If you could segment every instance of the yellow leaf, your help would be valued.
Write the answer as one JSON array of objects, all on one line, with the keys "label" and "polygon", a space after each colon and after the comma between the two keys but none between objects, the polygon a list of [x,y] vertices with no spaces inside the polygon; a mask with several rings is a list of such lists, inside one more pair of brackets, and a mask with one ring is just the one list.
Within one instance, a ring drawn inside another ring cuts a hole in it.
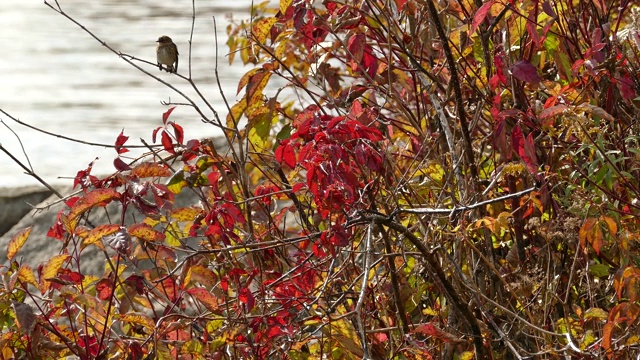
[{"label": "yellow leaf", "polygon": [[130,313],[126,314],[120,315],[118,317],[120,321],[127,322],[133,324],[140,325],[149,329],[155,329],[155,324],[152,319],[148,316],[144,314],[138,313]]},{"label": "yellow leaf", "polygon": [[43,294],[47,292],[51,286],[51,282],[45,279],[56,277],[58,271],[62,266],[70,257],[68,254],[62,254],[60,255],[54,256],[43,266],[42,270],[42,274],[40,280],[40,290]]},{"label": "yellow leaf", "polygon": [[215,273],[210,269],[202,265],[194,265],[190,267],[184,280],[185,284],[188,284],[192,281],[197,282],[206,287],[211,287],[215,284],[217,277]]},{"label": "yellow leaf", "polygon": [[180,221],[192,221],[199,215],[203,213],[203,211],[201,208],[193,207],[185,207],[183,208],[174,209],[171,213],[171,218]]},{"label": "yellow leaf", "polygon": [[138,223],[130,226],[128,230],[130,235],[142,240],[153,242],[158,242],[164,240],[165,235],[153,229],[149,225],[142,223]]},{"label": "yellow leaf", "polygon": [[358,336],[353,325],[349,322],[343,319],[341,320],[332,321],[328,326],[322,328],[323,333],[339,343],[342,349],[349,352],[357,357],[362,357],[363,355],[362,347]]},{"label": "yellow leaf", "polygon": [[591,308],[587,310],[586,311],[584,315],[584,320],[586,321],[592,319],[598,320],[602,320],[607,319],[609,313],[602,309],[598,308]]},{"label": "yellow leaf", "polygon": [[38,284],[32,269],[29,265],[21,265],[19,269],[18,270],[18,279],[21,283],[25,283],[33,285],[33,286],[38,287]]},{"label": "yellow leaf", "polygon": [[267,17],[269,18],[264,18],[254,23],[252,32],[254,37],[257,42],[261,44],[265,44],[267,37],[270,33],[272,27],[278,20],[274,17]]},{"label": "yellow leaf", "polygon": [[226,126],[232,129],[236,129],[238,123],[240,119],[245,111],[247,107],[246,95],[234,105],[229,113],[226,118]]},{"label": "yellow leaf", "polygon": [[7,257],[10,263],[14,257],[24,244],[29,236],[32,229],[31,226],[15,234],[10,241],[7,248]]},{"label": "yellow leaf", "polygon": [[166,225],[165,235],[165,241],[167,245],[177,247],[181,247],[181,242],[180,240],[187,237],[189,233],[184,233],[180,228],[177,223],[170,223]]},{"label": "yellow leaf", "polygon": [[279,8],[280,10],[283,14],[286,13],[287,9],[288,9],[292,2],[292,0],[280,0]]},{"label": "yellow leaf", "polygon": [[474,359],[475,355],[476,354],[472,351],[467,351],[463,353],[462,353],[459,358],[461,360],[470,360]]}]

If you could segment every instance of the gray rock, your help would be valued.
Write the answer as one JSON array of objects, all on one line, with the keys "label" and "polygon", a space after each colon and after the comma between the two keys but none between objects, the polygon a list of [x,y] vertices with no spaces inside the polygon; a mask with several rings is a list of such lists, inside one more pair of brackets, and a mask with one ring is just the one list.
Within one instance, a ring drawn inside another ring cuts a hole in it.
[{"label": "gray rock", "polygon": [[38,204],[51,195],[51,191],[43,187],[35,186],[30,187],[10,188],[0,188],[0,235],[3,235],[24,217],[30,211],[34,205]]}]

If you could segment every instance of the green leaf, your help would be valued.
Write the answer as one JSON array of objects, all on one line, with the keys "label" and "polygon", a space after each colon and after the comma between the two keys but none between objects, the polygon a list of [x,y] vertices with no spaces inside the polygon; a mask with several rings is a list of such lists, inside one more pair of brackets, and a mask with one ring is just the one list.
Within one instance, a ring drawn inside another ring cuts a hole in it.
[{"label": "green leaf", "polygon": [[609,276],[609,271],[610,267],[608,265],[602,264],[597,264],[595,265],[590,267],[589,270],[591,274],[595,276],[600,278],[604,278]]}]

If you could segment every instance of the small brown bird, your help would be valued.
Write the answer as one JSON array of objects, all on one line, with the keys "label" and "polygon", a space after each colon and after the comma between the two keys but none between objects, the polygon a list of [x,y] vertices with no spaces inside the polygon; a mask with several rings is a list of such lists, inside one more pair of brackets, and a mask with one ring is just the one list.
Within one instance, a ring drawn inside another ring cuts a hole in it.
[{"label": "small brown bird", "polygon": [[156,41],[158,42],[157,51],[157,59],[158,65],[160,70],[164,70],[163,69],[162,65],[166,65],[166,71],[173,73],[177,72],[178,66],[178,55],[179,55],[177,47],[170,37],[166,36],[162,36]]}]

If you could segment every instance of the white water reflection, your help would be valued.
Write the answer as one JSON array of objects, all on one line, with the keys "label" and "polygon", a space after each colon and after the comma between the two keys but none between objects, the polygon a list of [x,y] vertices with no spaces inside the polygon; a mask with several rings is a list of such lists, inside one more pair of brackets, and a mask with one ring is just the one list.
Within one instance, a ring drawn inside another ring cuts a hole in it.
[{"label": "white water reflection", "polygon": [[[140,144],[140,137],[151,143],[151,130],[161,124],[161,114],[168,109],[160,101],[186,102],[178,94],[129,65],[67,19],[51,10],[39,0],[2,0],[0,11],[0,44],[4,52],[0,64],[0,108],[20,120],[41,129],[90,142],[112,144],[122,129],[130,138],[128,144]],[[155,63],[155,40],[161,35],[170,35],[180,48],[180,74],[188,75],[188,43],[192,20],[191,1],[132,0],[118,1],[58,0],[63,10],[117,50]],[[242,74],[248,70],[238,65],[228,66],[226,40],[227,14],[233,13],[236,19],[246,17],[249,1],[202,1],[196,1],[197,11],[192,49],[192,74],[196,82],[214,108],[224,117],[227,112],[218,90],[214,73],[215,59],[215,45],[212,16],[216,16],[219,48],[218,71],[224,91],[232,103],[235,99],[235,87]],[[100,158],[95,168],[97,173],[110,173],[115,150],[88,146],[63,140],[33,131],[0,114],[0,119],[16,131],[22,140],[35,171],[50,183],[71,183],[58,177],[72,177],[96,157]],[[216,135],[220,132],[210,125],[202,124],[198,115],[189,107],[178,107],[170,118],[185,127],[187,139]],[[20,167],[0,152],[0,187],[30,184],[36,184],[35,180],[24,174]],[[195,100],[196,94],[185,81],[147,64],[138,63],[141,67],[177,87]],[[0,126],[0,144],[26,163],[18,142],[6,127]],[[207,116],[212,116],[203,103],[198,103]]]}]

